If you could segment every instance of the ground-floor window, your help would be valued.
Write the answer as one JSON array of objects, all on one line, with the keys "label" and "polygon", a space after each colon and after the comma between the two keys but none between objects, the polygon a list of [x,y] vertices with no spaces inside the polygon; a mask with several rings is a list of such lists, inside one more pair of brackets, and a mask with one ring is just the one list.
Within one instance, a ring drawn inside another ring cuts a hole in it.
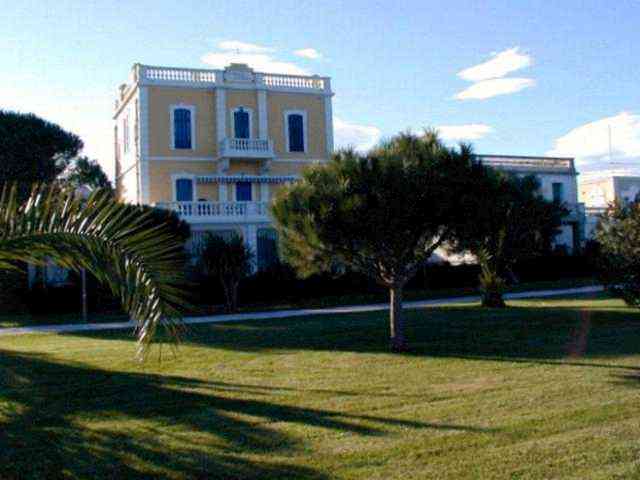
[{"label": "ground-floor window", "polygon": [[272,228],[260,228],[257,232],[257,267],[260,271],[268,269],[277,263],[279,259],[278,254],[278,247],[277,249],[278,240],[277,231]]}]

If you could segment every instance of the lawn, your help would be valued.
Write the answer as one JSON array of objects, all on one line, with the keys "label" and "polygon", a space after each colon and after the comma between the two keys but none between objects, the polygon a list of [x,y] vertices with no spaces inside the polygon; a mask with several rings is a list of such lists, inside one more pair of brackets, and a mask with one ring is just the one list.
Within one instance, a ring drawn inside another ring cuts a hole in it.
[{"label": "lawn", "polygon": [[194,326],[175,356],[165,347],[158,363],[158,349],[144,365],[133,361],[135,345],[130,335],[122,332],[0,337],[0,478],[316,478],[442,479],[451,478],[640,478],[640,313],[604,297],[510,302],[511,308],[499,311],[459,305],[408,312],[408,334],[414,349],[410,355],[391,355],[386,352],[387,325],[384,313],[304,318]]}]

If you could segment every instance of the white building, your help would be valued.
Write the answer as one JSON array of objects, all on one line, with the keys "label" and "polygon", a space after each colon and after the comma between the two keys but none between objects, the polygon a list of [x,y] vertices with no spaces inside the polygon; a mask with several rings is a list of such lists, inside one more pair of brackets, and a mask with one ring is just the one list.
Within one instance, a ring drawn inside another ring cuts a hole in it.
[{"label": "white building", "polygon": [[622,203],[632,201],[640,194],[640,176],[632,176],[608,175],[595,178],[584,179],[579,182],[579,198],[585,204],[586,210],[586,238],[591,238],[598,221],[598,216],[603,213],[608,204],[615,202],[620,202]]},{"label": "white building", "polygon": [[575,252],[579,250],[584,239],[585,212],[583,204],[579,202],[577,182],[578,174],[574,167],[574,158],[542,157],[502,155],[479,155],[480,160],[486,165],[504,171],[520,175],[535,175],[540,182],[541,193],[545,199],[557,201],[563,203],[569,211],[568,215],[564,218],[561,230],[554,242],[555,246],[564,246],[569,253]]}]

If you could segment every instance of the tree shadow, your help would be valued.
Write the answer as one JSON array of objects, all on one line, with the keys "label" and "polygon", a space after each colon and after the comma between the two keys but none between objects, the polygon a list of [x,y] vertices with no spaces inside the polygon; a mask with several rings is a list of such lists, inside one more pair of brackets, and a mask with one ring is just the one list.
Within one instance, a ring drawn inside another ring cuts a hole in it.
[{"label": "tree shadow", "polygon": [[[548,363],[611,368],[616,366],[608,362],[613,358],[640,354],[640,312],[620,307],[584,308],[568,306],[546,306],[542,299],[536,307],[510,307],[506,309],[483,309],[473,306],[434,307],[406,311],[406,335],[412,347],[408,355],[463,358],[498,361]],[[388,353],[388,329],[386,312],[369,312],[360,314],[318,316],[208,324],[189,327],[185,343],[235,351],[342,351],[368,353]],[[126,338],[122,332],[99,333],[100,338]],[[620,368],[636,369],[632,366],[616,365]],[[97,335],[93,333],[77,333],[73,335]]]},{"label": "tree shadow", "polygon": [[[407,420],[352,414],[269,402],[267,397],[279,388],[201,380],[184,377],[143,373],[113,372],[70,363],[58,363],[42,355],[0,351],[0,478],[142,478],[176,476],[192,478],[330,478],[327,474],[309,468],[278,462],[267,463],[246,459],[248,455],[301,451],[305,446],[303,441],[270,426],[284,422],[371,436],[385,435],[392,426],[478,432],[491,432],[486,429],[447,424],[433,424]],[[135,427],[127,429],[133,420]],[[255,399],[258,394],[266,398]]]}]

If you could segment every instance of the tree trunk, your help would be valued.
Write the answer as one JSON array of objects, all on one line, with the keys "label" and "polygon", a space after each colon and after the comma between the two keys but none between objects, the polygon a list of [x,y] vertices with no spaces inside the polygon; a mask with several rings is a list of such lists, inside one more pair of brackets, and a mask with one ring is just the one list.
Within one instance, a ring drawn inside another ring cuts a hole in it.
[{"label": "tree trunk", "polygon": [[404,334],[404,314],[402,304],[403,285],[398,285],[390,287],[390,347],[392,352],[403,352],[407,351],[407,346]]},{"label": "tree trunk", "polygon": [[499,290],[491,290],[485,289],[482,294],[482,306],[492,308],[506,308],[506,305],[504,301],[502,292]]}]

